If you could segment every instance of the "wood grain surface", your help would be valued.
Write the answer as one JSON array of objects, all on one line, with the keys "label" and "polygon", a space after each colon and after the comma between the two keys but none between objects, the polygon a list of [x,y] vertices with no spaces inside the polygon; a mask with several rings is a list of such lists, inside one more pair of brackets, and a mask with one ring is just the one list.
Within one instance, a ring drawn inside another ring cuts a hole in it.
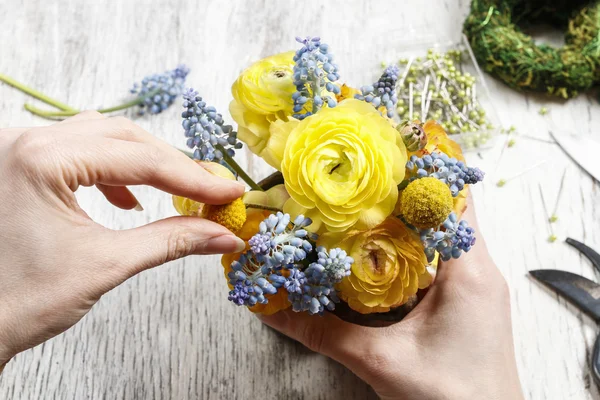
[{"label": "wood grain surface", "polygon": [[[428,0],[230,1],[141,0],[53,1],[1,0],[0,5],[0,71],[81,109],[108,106],[126,99],[131,83],[150,73],[163,71],[183,62],[193,69],[188,80],[226,116],[231,84],[243,67],[262,57],[293,48],[295,35],[320,35],[330,44],[338,59],[344,81],[356,85],[375,80],[381,61],[395,60],[410,40],[424,42],[458,37],[468,6],[468,0]],[[139,275],[106,295],[77,326],[49,342],[18,355],[0,376],[0,399],[375,399],[374,392],[345,368],[265,328],[251,314],[228,303],[222,270],[217,257],[190,257]],[[540,140],[517,137],[515,146],[502,152],[503,137],[492,150],[469,154],[470,163],[488,171],[486,183],[474,191],[482,229],[493,255],[510,285],[517,358],[527,399],[600,399],[586,365],[598,329],[592,321],[526,276],[529,269],[558,268],[600,279],[589,263],[561,241],[568,235],[600,249],[600,187],[549,141],[548,128],[600,138],[600,104],[591,96],[583,95],[564,104],[518,93],[489,78],[493,99],[504,125],[516,125],[520,133]],[[132,228],[174,214],[169,196],[149,188],[133,188],[146,211],[126,212],[113,208],[94,189],[77,192],[82,206],[97,222],[114,229]],[[24,94],[0,84],[0,127],[33,126],[49,123],[23,111]],[[177,147],[184,145],[179,119],[180,109],[176,105],[161,115],[135,119],[141,126]],[[560,241],[550,245],[539,185],[552,208],[565,168],[567,176],[556,229]],[[239,158],[258,179],[271,171],[263,162],[246,153]],[[547,163],[499,189],[494,182],[519,173],[542,159]],[[543,104],[551,111],[545,118],[537,113]]]}]

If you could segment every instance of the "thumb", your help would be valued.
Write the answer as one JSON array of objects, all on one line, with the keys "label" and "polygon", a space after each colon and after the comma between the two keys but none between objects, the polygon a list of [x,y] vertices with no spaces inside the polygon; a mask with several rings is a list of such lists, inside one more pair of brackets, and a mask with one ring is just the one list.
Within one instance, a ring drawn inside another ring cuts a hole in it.
[{"label": "thumb", "polygon": [[346,322],[331,313],[325,312],[323,316],[309,315],[305,312],[297,313],[290,308],[269,316],[258,314],[258,318],[265,324],[302,344],[312,351],[323,354],[345,365],[352,364],[363,358],[366,350],[360,344],[369,342],[364,340],[365,335],[374,335],[373,328],[364,327]]},{"label": "thumb", "polygon": [[117,238],[112,237],[112,243],[119,243],[119,248],[114,249],[118,262],[123,268],[126,279],[144,270],[190,255],[220,254],[240,252],[245,249],[245,242],[220,225],[210,221],[195,217],[173,217],[165,219],[134,229],[112,232]]}]

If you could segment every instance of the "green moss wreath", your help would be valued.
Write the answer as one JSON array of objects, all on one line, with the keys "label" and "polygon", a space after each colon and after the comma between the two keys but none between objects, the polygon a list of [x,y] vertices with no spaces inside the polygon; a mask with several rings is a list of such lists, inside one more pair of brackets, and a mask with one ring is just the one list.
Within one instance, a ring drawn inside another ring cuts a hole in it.
[{"label": "green moss wreath", "polygon": [[[484,69],[510,86],[523,91],[545,92],[553,96],[568,99],[600,83],[600,1],[566,0],[472,0],[471,12],[464,24],[464,32],[468,38],[476,58]],[[560,48],[555,48],[544,44],[536,45],[530,36],[524,33],[521,27],[544,22],[560,29],[566,29],[566,45]]]}]

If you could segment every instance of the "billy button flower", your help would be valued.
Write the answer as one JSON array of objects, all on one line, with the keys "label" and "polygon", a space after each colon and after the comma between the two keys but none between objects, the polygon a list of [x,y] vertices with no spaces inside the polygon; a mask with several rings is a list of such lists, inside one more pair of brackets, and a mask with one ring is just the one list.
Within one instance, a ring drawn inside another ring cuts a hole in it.
[{"label": "billy button flower", "polygon": [[442,224],[452,211],[453,205],[453,198],[450,190],[446,184],[433,177],[427,177],[412,181],[401,193],[400,207],[402,216],[406,222],[420,229],[426,229],[436,227]]},{"label": "billy button flower", "polygon": [[[217,223],[225,227],[235,234],[242,228],[247,218],[246,211],[246,207],[241,197],[228,204],[222,205],[211,205],[200,203],[190,199],[178,196],[173,196],[173,204],[176,210],[180,215],[201,217]],[[198,161],[198,163],[205,166],[208,171],[218,176],[228,179],[234,180],[236,179],[229,169],[219,164],[202,162]]]},{"label": "billy button flower", "polygon": [[314,222],[308,229],[318,233],[329,231],[342,232],[352,229],[369,229],[381,223],[393,212],[398,196],[398,185],[404,178],[406,158],[406,150],[399,134],[382,115],[369,104],[355,99],[347,99],[334,108],[326,108],[295,125],[289,134],[281,167],[287,190],[290,196],[284,207],[284,211],[293,215],[305,215]]}]

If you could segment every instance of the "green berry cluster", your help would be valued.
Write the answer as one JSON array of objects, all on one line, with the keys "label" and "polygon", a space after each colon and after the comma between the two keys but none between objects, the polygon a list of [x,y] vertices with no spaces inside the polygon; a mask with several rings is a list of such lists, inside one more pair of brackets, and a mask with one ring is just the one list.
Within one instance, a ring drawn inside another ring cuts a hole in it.
[{"label": "green berry cluster", "polygon": [[478,90],[477,79],[471,74],[462,70],[462,51],[455,49],[442,53],[430,49],[425,57],[418,57],[410,59],[402,59],[398,63],[402,71],[399,81],[397,111],[401,120],[437,120],[449,134],[463,134],[463,144],[467,147],[477,147],[486,143],[491,136],[490,131],[495,128],[490,122],[477,97]]}]

